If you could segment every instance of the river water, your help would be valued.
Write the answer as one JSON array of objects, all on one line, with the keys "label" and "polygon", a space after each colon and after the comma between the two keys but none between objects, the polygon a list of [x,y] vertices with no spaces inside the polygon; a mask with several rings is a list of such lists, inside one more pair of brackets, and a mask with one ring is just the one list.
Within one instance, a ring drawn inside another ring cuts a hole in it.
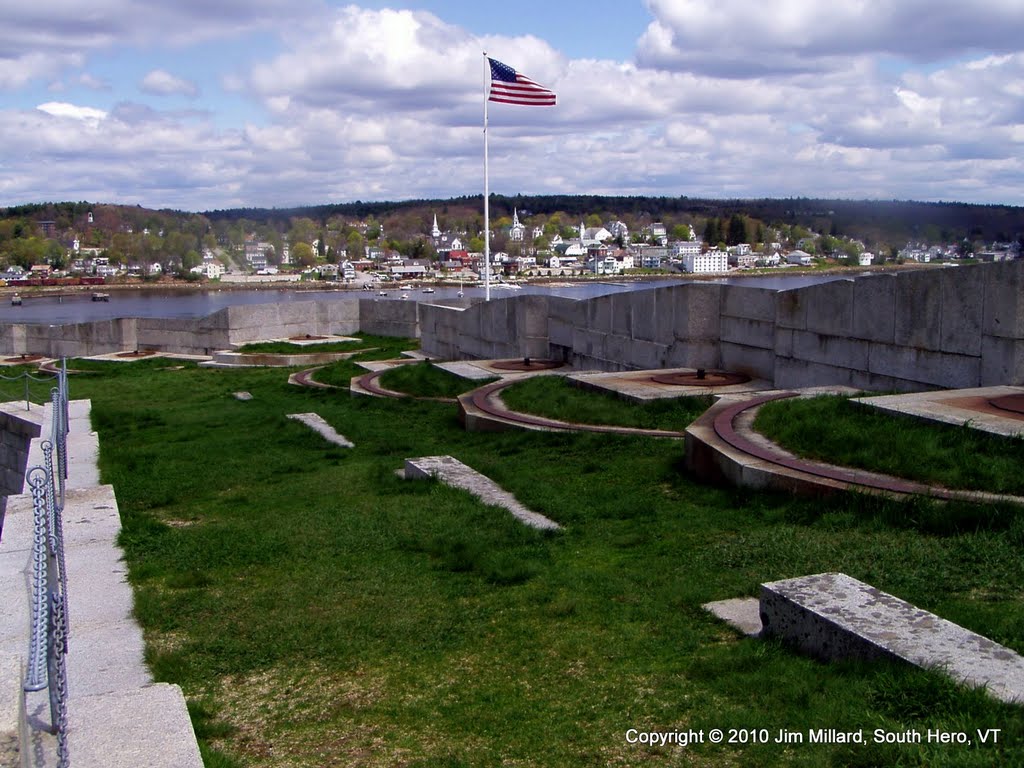
[{"label": "river water", "polygon": [[[428,301],[456,298],[461,289],[467,298],[483,298],[485,292],[482,286],[437,287],[433,293],[424,293],[421,288],[402,288],[387,286],[387,296],[378,296],[377,291],[349,290],[299,290],[287,288],[205,289],[118,289],[109,291],[109,301],[92,301],[92,290],[61,295],[24,295],[22,306],[15,306],[4,300],[0,305],[0,323],[67,324],[133,317],[164,318],[193,318],[205,316],[231,305],[309,301],[340,301],[357,299]],[[685,278],[667,278],[631,282],[610,280],[573,283],[525,284],[519,289],[491,286],[491,300],[529,293],[583,299],[619,292],[647,289],[688,282]],[[780,290],[851,277],[850,272],[819,275],[780,275],[720,278],[712,281]]]}]

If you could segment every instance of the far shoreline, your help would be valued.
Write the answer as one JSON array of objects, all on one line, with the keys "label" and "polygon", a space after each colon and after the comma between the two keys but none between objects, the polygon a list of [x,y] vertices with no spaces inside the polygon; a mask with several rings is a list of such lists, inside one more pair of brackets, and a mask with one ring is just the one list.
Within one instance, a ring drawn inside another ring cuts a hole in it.
[{"label": "far shoreline", "polygon": [[[162,278],[156,281],[128,280],[92,285],[20,286],[0,285],[0,297],[21,296],[24,300],[36,297],[131,291],[179,291],[183,293],[270,290],[285,290],[299,292],[334,292],[361,295],[367,293],[362,284],[340,285],[337,281],[307,280],[301,281],[276,279],[268,279],[250,282],[194,281]],[[704,274],[678,273],[650,273],[640,274],[573,276],[536,276],[508,281],[520,284],[579,284],[668,281],[675,279],[681,283],[708,282],[725,279],[744,279],[800,277],[811,275],[840,275],[848,273],[850,277],[961,265],[957,263],[940,262],[932,264],[891,264],[856,267],[838,265],[821,268],[767,268]],[[387,282],[386,287],[396,290],[421,286],[444,287],[484,287],[483,281],[468,282],[450,278],[434,279],[415,278]],[[492,286],[499,281],[491,280]]]}]

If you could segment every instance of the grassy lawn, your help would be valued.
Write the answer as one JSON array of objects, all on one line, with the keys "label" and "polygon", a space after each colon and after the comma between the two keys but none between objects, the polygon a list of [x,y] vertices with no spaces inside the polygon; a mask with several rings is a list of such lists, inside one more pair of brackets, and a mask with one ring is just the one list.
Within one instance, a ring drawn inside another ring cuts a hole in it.
[{"label": "grassy lawn", "polygon": [[1024,495],[1024,440],[998,437],[966,427],[926,423],[910,418],[897,418],[859,405],[839,396],[821,396],[807,399],[792,398],[767,404],[760,409],[755,420],[755,428],[794,453],[843,465],[871,470],[947,487]]},{"label": "grassy lawn", "polygon": [[314,354],[318,352],[352,352],[373,347],[383,351],[390,356],[396,355],[403,349],[415,348],[415,342],[383,336],[373,336],[369,334],[358,333],[351,336],[354,341],[326,341],[313,344],[299,344],[289,341],[262,341],[241,346],[237,351],[247,354],[263,353],[270,354]]},{"label": "grassy lawn", "polygon": [[[755,594],[763,581],[833,570],[844,571],[1024,652],[1024,528],[981,524],[958,533],[924,533],[912,523],[920,509],[849,496],[825,503],[705,486],[681,470],[682,441],[532,432],[466,433],[451,404],[377,399],[289,386],[281,369],[206,369],[154,359],[129,363],[89,363],[94,375],[72,377],[72,398],[91,398],[103,480],[115,486],[124,526],[122,537],[153,674],[184,687],[208,767],[389,766],[428,767],[722,765],[749,766],[1024,765],[1023,712],[954,686],[939,675],[893,665],[819,664],[771,642],[742,638],[701,609],[706,601]],[[630,729],[665,731],[722,728],[811,729],[1002,729],[998,745],[695,744],[685,748],[630,744]],[[396,478],[405,457],[449,453],[497,481],[530,508],[563,524],[562,532],[542,534],[519,525],[510,515],[438,483]],[[356,444],[354,449],[336,448],[285,414],[314,411]],[[341,383],[363,370],[347,360],[322,371]],[[247,403],[231,396],[242,389],[254,395]]]},{"label": "grassy lawn", "polygon": [[434,398],[455,398],[464,393],[497,379],[493,378],[485,380],[470,380],[456,375],[427,361],[397,366],[384,372],[378,379],[381,386],[387,389],[408,394],[415,397]]},{"label": "grassy lawn", "polygon": [[685,397],[656,400],[642,404],[630,403],[612,394],[584,389],[574,385],[562,376],[538,376],[523,380],[502,391],[502,400],[511,408],[517,411],[573,423],[611,425],[624,427],[681,431],[712,405],[713,399],[707,396]]}]

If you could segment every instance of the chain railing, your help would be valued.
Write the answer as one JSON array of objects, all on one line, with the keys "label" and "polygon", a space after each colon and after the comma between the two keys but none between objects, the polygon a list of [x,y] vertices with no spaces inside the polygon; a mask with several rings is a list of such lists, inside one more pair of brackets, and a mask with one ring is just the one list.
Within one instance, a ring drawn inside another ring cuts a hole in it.
[{"label": "chain railing", "polygon": [[48,395],[45,387],[52,387],[55,378],[59,379],[61,375],[36,375],[30,372],[24,372],[15,376],[0,375],[0,402],[6,402],[24,400],[26,410],[31,410],[32,403],[44,402]]},{"label": "chain railing", "polygon": [[32,554],[32,618],[28,666],[24,688],[26,692],[49,691],[51,731],[57,736],[57,768],[66,768],[70,765],[66,742],[68,693],[66,659],[68,643],[69,617],[62,517],[64,508],[67,471],[68,395],[66,361],[57,374],[57,386],[51,390],[51,428],[49,437],[42,441],[43,465],[30,468],[26,476],[33,502],[34,522],[34,536]]}]

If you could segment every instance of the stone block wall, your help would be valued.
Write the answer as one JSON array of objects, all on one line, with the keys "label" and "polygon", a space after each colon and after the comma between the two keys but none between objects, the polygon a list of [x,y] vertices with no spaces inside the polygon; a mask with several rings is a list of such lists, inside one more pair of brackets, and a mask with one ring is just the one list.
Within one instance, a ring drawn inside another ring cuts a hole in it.
[{"label": "stone block wall", "polygon": [[[868,390],[916,390],[1024,383],[1024,261],[997,264],[919,270],[844,279],[782,291],[739,285],[697,283],[621,293],[580,301],[550,297],[545,305],[528,296],[511,297],[436,318],[424,332],[424,350],[437,356],[483,358],[529,355],[567,360],[580,369],[621,370],[681,367],[721,367],[772,381],[778,388],[841,384]],[[522,311],[529,320],[529,334],[518,321]],[[538,315],[546,305],[547,325]]]},{"label": "stone block wall", "polygon": [[[43,409],[38,406],[36,411],[27,411],[16,403],[0,403],[0,496],[21,494],[24,485],[31,440],[40,436],[43,422]],[[0,528],[2,528],[2,514],[0,514]]]},{"label": "stone block wall", "polygon": [[201,319],[124,319],[64,326],[14,325],[0,327],[0,355],[35,354],[70,357],[139,349],[205,354],[257,340],[308,334],[346,334],[356,332],[421,339],[424,354],[441,359],[556,358],[584,370],[623,370],[683,367],[725,368],[772,381],[779,387],[843,384],[867,390],[912,390],[1024,383],[1024,260],[1004,263],[916,270],[843,279],[779,292],[750,285],[691,283],[618,293],[586,300],[526,294],[472,304],[467,300],[432,303],[368,299],[233,306]]},{"label": "stone block wall", "polygon": [[211,349],[223,349],[256,341],[306,335],[342,335],[354,333],[360,330],[361,306],[364,302],[354,298],[350,300],[325,302],[309,301],[286,302],[270,304],[230,306],[201,320],[200,331],[204,334]]},{"label": "stone block wall", "polygon": [[419,312],[420,304],[414,301],[359,299],[358,329],[365,333],[375,335],[408,338],[420,338]]}]

